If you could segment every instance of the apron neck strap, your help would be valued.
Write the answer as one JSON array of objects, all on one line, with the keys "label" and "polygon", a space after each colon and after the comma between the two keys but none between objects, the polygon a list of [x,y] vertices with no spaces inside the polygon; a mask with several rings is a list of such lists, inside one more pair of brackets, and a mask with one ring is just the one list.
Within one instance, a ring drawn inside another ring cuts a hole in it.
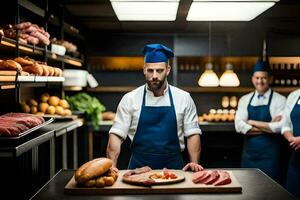
[{"label": "apron neck strap", "polygon": [[[174,106],[173,99],[171,91],[170,86],[168,86],[168,90],[170,103],[171,106]],[[145,103],[146,99],[145,101],[146,97],[146,86],[145,84],[143,96],[142,106],[145,106]]]}]

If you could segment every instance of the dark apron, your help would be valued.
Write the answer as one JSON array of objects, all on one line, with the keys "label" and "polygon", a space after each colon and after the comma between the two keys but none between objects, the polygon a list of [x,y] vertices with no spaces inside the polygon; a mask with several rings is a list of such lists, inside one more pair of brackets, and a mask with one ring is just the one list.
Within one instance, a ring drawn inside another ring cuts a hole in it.
[{"label": "dark apron", "polygon": [[[247,168],[258,168],[261,170],[273,179],[279,182],[280,176],[280,158],[279,160],[280,154],[280,141],[281,135],[272,135],[265,133],[267,134],[255,135],[245,135],[244,147],[243,151],[242,160],[242,167]],[[248,112],[248,120],[254,120],[267,122],[271,122],[272,118],[270,114],[270,106],[273,94],[272,90],[269,99],[268,105],[252,106],[251,102],[254,96],[254,93],[251,98],[247,108]]]},{"label": "dark apron", "polygon": [[132,155],[129,164],[128,168],[133,169],[145,166],[147,165],[153,169],[161,169],[165,167],[171,169],[182,169],[183,165],[183,160],[181,154],[180,147],[177,130],[177,123],[174,105],[172,95],[170,88],[168,89],[170,102],[170,106],[145,106],[146,87],[144,91],[142,106],[138,124],[136,132],[131,145]]},{"label": "dark apron", "polygon": [[[288,168],[287,179],[287,185],[286,183],[287,190],[297,197],[300,198],[300,154],[299,150],[298,152],[292,151],[291,155]],[[293,127],[293,134],[296,138],[296,136],[300,136],[300,106],[298,103],[299,99],[300,101],[300,95],[290,115],[291,120]]]}]

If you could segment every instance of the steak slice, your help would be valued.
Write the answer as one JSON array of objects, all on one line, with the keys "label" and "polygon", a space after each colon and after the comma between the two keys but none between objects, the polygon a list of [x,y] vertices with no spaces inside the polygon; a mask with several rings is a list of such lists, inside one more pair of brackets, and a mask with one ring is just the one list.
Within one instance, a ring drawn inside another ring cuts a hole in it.
[{"label": "steak slice", "polygon": [[217,170],[214,170],[212,171],[210,176],[207,180],[203,181],[203,183],[209,185],[213,183],[217,180],[219,180],[217,179],[221,176],[220,175]]},{"label": "steak slice", "polygon": [[212,184],[216,186],[222,185],[226,185],[231,183],[232,181],[230,177],[230,174],[226,171],[219,171],[220,177]]}]

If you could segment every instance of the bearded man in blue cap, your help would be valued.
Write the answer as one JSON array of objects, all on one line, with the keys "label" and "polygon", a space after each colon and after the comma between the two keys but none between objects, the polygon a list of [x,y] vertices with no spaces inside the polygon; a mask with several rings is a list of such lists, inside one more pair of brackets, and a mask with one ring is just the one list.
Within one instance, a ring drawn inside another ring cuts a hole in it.
[{"label": "bearded man in blue cap", "polygon": [[[142,50],[145,62],[143,70],[146,80],[145,84],[130,92],[124,95],[118,106],[115,120],[113,125],[109,132],[109,140],[107,150],[107,157],[114,161],[114,168],[116,166],[122,143],[128,136],[131,140],[131,150],[132,154],[130,159],[128,168],[133,169],[148,166],[154,169],[161,169],[165,168],[198,171],[204,169],[198,163],[201,149],[200,140],[201,131],[199,127],[197,113],[195,105],[189,93],[168,84],[167,79],[171,69],[167,61],[174,56],[173,51],[162,44],[148,44]],[[184,163],[181,154],[185,147],[184,137],[187,137],[187,149],[189,154],[190,162],[184,166]]]},{"label": "bearded man in blue cap", "polygon": [[245,134],[244,147],[242,155],[242,161],[241,166],[247,168],[258,168],[279,183],[281,178],[280,171],[282,136],[280,134],[283,120],[282,119],[283,112],[285,107],[286,99],[284,96],[270,89],[272,78],[270,74],[269,63],[260,59],[255,65],[252,77],[252,82],[255,88],[255,91],[245,95],[240,98],[235,118],[235,128],[237,132]]}]

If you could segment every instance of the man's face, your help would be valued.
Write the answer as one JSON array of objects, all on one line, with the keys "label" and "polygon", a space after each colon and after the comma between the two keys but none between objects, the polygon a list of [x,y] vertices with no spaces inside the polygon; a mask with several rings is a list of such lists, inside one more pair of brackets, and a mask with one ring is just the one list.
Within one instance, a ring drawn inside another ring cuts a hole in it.
[{"label": "man's face", "polygon": [[170,66],[164,62],[160,62],[158,63],[145,63],[144,69],[144,73],[146,80],[147,83],[150,90],[155,91],[159,89],[163,86],[165,81],[166,81],[166,77],[167,77],[170,71]]},{"label": "man's face", "polygon": [[268,73],[269,72],[258,71],[254,73],[252,77],[252,82],[257,91],[261,93],[266,92],[269,88],[269,86],[271,82],[271,78]]}]

